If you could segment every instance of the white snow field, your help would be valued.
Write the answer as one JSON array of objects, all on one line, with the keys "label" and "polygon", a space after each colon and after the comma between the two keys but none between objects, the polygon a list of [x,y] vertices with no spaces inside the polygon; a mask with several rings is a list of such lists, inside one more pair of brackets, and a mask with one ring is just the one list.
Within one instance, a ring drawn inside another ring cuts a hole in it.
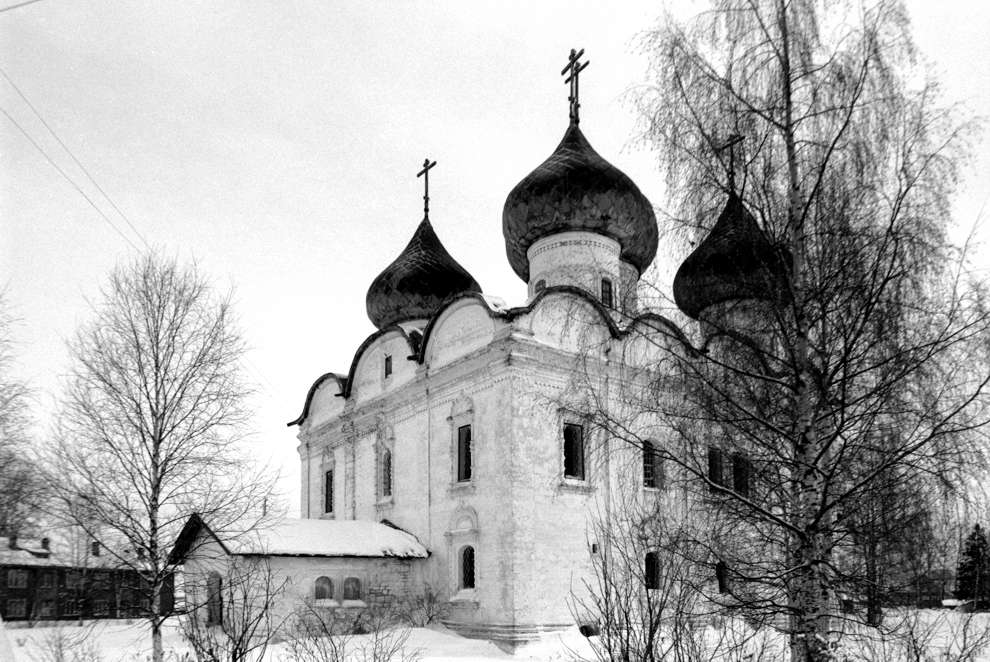
[{"label": "white snow field", "polygon": [[[70,624],[58,627],[8,628],[6,634],[13,652],[13,662],[47,662],[55,642],[61,639],[69,649],[98,653],[100,662],[146,662],[150,656],[150,642],[147,625],[137,622],[129,625],[119,621],[100,621],[81,626]],[[511,655],[501,650],[490,642],[465,638],[441,627],[412,628],[404,651],[420,653],[419,662],[465,662],[499,660],[563,661],[584,658],[593,660],[593,654],[587,641],[575,628],[562,634],[548,635],[542,640],[528,644]],[[163,639],[167,662],[181,662],[184,654],[191,651],[175,625],[166,626]],[[271,645],[262,662],[292,662],[286,643]],[[369,636],[349,636],[349,646],[356,651]],[[9,662],[5,656],[0,643],[0,662]],[[90,662],[91,657],[84,657],[85,662]]]},{"label": "white snow field", "polygon": [[[81,626],[74,624],[28,628],[0,626],[0,662],[46,662],[56,659],[52,654],[60,641],[63,651],[82,654],[75,658],[71,654],[63,658],[67,662],[147,662],[150,657],[150,641],[147,627],[143,622],[95,621]],[[911,610],[888,613],[888,624],[911,622],[916,641],[924,641],[929,649],[924,657],[905,656],[903,643],[892,639],[882,642],[873,637],[855,644],[847,639],[838,647],[836,659],[850,662],[990,662],[990,645],[979,645],[973,650],[973,641],[981,637],[990,644],[990,613],[970,615],[946,610]],[[562,662],[598,660],[590,643],[574,628],[558,634],[549,634],[540,640],[520,647],[510,655],[489,642],[465,638],[441,627],[412,628],[404,652],[419,654],[408,659],[424,662],[465,662],[499,660]],[[757,642],[761,653],[749,657],[739,650],[723,659],[727,661],[785,662],[783,636],[767,631],[749,642],[746,653]],[[163,639],[167,662],[195,662],[175,623],[166,626]],[[294,662],[287,644],[280,643],[270,646],[264,659],[252,662]],[[349,636],[348,649],[357,653],[371,635]],[[352,659],[363,660],[359,654]]]}]

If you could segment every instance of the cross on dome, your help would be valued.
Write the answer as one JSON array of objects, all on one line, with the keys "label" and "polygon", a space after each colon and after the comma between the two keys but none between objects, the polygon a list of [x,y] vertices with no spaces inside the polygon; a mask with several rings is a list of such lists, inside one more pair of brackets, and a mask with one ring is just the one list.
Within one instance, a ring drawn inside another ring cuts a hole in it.
[{"label": "cross on dome", "polygon": [[417,177],[424,176],[424,218],[428,218],[429,204],[429,170],[438,164],[436,160],[431,162],[429,158],[424,159],[422,170],[417,173]]},{"label": "cross on dome", "polygon": [[571,49],[568,63],[561,71],[561,75],[568,75],[564,82],[570,84],[570,93],[568,98],[570,106],[569,112],[570,122],[573,126],[579,124],[579,74],[587,67],[590,62],[579,63],[579,60],[584,53],[584,48],[579,51]]}]

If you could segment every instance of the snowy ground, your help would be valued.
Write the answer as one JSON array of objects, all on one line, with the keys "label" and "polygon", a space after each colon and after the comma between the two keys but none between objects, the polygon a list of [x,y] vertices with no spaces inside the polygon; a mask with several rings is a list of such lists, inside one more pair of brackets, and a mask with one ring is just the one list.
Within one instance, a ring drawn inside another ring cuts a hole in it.
[{"label": "snowy ground", "polygon": [[[98,653],[100,662],[127,662],[147,660],[150,654],[150,644],[147,626],[141,623],[128,624],[118,621],[102,621],[83,626],[69,625],[58,627],[12,628],[6,631],[14,656],[13,662],[46,662],[54,658],[49,654],[60,640],[64,648],[81,652],[84,648]],[[462,662],[504,660],[563,662],[584,656],[591,660],[591,650],[586,640],[575,629],[559,634],[546,636],[543,640],[528,644],[511,655],[504,652],[489,642],[464,638],[450,631],[439,628],[414,628],[405,647],[406,651],[419,651],[419,662]],[[176,627],[167,627],[163,637],[167,661],[176,662],[189,650]],[[285,643],[270,647],[264,662],[290,662]],[[351,639],[356,650],[367,637],[356,636]]]},{"label": "snowy ground", "polygon": [[[147,626],[140,622],[102,621],[81,626],[72,624],[58,627],[12,628],[0,632],[0,662],[45,662],[56,660],[52,653],[61,644],[61,649],[84,655],[62,658],[68,662],[145,662],[149,659],[150,646]],[[547,635],[541,640],[525,645],[510,655],[489,642],[464,638],[440,627],[412,629],[404,650],[419,653],[419,662],[460,662],[504,660],[558,662],[596,659],[589,643],[575,628],[559,634]],[[891,612],[888,619],[912,619],[915,631],[934,647],[928,659],[949,662],[965,659],[969,662],[990,662],[990,645],[972,657],[960,656],[960,645],[980,634],[990,638],[990,614],[975,614],[966,629],[962,627],[969,617],[957,611],[910,611],[901,613]],[[880,644],[873,638],[854,646],[847,639],[839,654],[849,660],[895,662],[905,659],[902,648],[891,640]],[[164,645],[168,662],[184,662],[195,658],[183,656],[190,650],[173,624],[165,629]],[[767,662],[783,659],[782,640],[779,635],[762,632],[758,638],[769,644],[757,659]],[[271,646],[263,662],[293,662],[285,643]],[[357,650],[368,641],[368,636],[350,637],[350,650]],[[10,647],[5,652],[3,637],[5,633]],[[951,654],[942,656],[948,647]]]}]

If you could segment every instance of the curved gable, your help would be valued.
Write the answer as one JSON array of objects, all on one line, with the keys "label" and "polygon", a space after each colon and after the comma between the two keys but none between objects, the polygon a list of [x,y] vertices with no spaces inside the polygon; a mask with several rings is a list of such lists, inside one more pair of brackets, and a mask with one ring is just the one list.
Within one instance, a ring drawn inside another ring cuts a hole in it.
[{"label": "curved gable", "polygon": [[520,318],[520,324],[530,332],[536,341],[574,353],[590,352],[595,353],[603,352],[613,338],[618,336],[618,330],[611,318],[602,306],[585,292],[574,288],[547,288],[532,303],[528,314]]},{"label": "curved gable", "polygon": [[463,297],[455,300],[445,307],[430,324],[429,335],[425,338],[421,361],[433,368],[450,363],[455,360],[491,343],[496,332],[496,322],[492,313],[484,302],[475,297]]},{"label": "curved gable", "polygon": [[[417,363],[408,359],[416,355],[416,343],[400,326],[392,326],[372,335],[359,349],[352,364],[346,395],[356,401],[364,401],[412,380],[415,376]],[[386,357],[391,357],[390,366],[390,374],[386,375]]]}]

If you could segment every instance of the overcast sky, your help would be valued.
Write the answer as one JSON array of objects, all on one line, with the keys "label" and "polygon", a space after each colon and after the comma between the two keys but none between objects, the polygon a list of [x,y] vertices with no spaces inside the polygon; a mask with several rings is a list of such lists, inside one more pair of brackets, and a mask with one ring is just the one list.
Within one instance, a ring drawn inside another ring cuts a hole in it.
[{"label": "overcast sky", "polygon": [[[659,209],[666,205],[653,157],[634,142],[635,118],[623,95],[647,82],[645,60],[637,47],[636,35],[654,25],[663,5],[656,2],[259,2],[45,0],[0,14],[0,65],[138,230],[132,231],[49,134],[7,80],[0,78],[0,105],[115,223],[119,235],[5,116],[0,115],[0,280],[16,318],[18,373],[34,388],[39,435],[47,428],[67,358],[64,342],[89,315],[88,305],[115,264],[130,257],[144,242],[183,259],[195,260],[221,291],[233,289],[241,326],[249,346],[247,374],[258,386],[253,444],[283,470],[282,487],[292,514],[299,506],[295,429],[284,425],[298,415],[311,382],[325,371],[346,372],[358,344],[374,330],[364,311],[369,282],[400,252],[421,218],[422,181],[414,176],[427,156],[440,162],[431,173],[431,217],[439,238],[487,292],[521,304],[526,290],[506,262],[501,232],[501,208],[509,190],[552,151],[567,125],[567,89],[559,75],[570,47],[585,48],[591,65],[582,78],[582,128],[598,152],[627,173]],[[916,0],[910,3],[919,45],[942,73],[948,96],[986,114],[990,105],[990,3]],[[985,148],[970,173],[956,213],[968,227],[990,196],[990,161]]]}]

